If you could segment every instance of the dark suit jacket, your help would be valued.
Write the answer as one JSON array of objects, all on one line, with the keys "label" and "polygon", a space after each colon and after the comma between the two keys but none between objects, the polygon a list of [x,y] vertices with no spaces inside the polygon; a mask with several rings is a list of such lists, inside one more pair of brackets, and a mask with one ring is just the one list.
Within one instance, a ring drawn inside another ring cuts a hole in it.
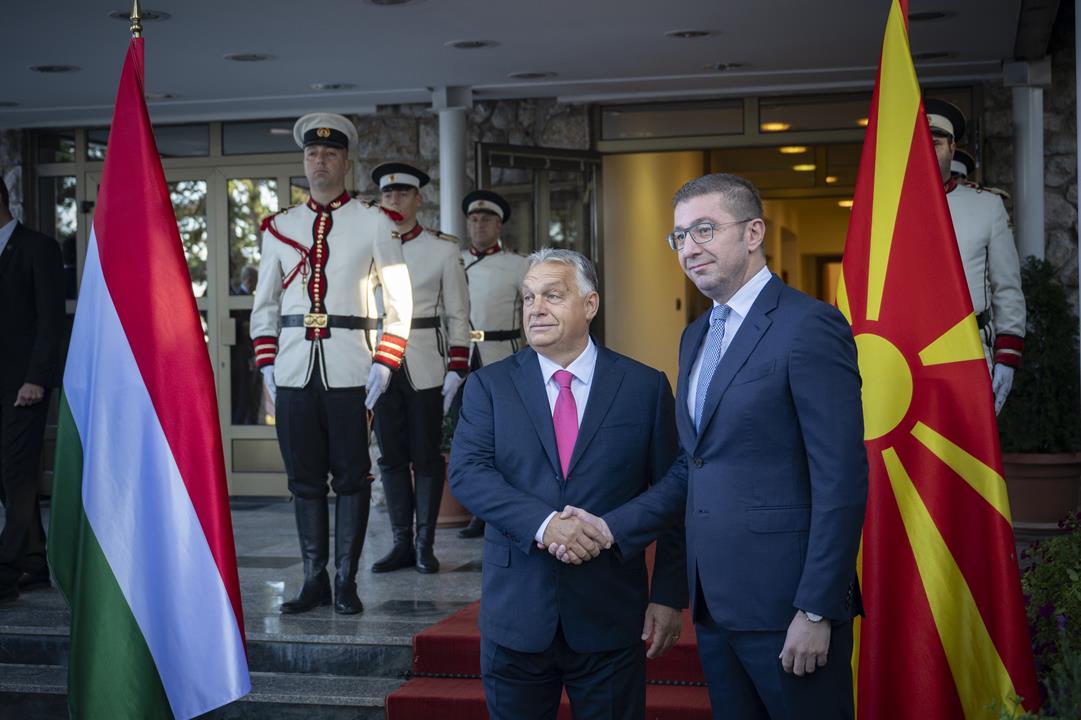
[{"label": "dark suit jacket", "polygon": [[643,546],[659,530],[685,513],[689,583],[692,591],[699,582],[710,612],[719,624],[731,630],[785,630],[797,608],[837,620],[849,619],[860,608],[854,570],[867,496],[867,462],[864,444],[860,384],[855,347],[850,327],[838,310],[787,287],[775,275],[764,287],[726,351],[711,382],[699,433],[687,409],[688,377],[708,329],[709,313],[689,325],[681,339],[677,407],[680,453],[669,474],[647,494],[604,516],[623,552]]},{"label": "dark suit jacket", "polygon": [[59,245],[54,239],[29,229],[18,223],[0,258],[0,335],[3,339],[4,350],[0,355],[0,388],[5,393],[13,392],[26,382],[48,387],[59,385],[61,373],[61,349],[65,311],[63,267]]},{"label": "dark suit jacket", "polygon": [[556,445],[551,412],[536,352],[529,348],[471,374],[465,386],[463,403],[450,457],[449,478],[455,497],[485,522],[480,627],[485,638],[519,652],[541,652],[550,646],[560,623],[569,646],[580,653],[616,650],[640,641],[645,608],[649,601],[677,608],[687,606],[682,526],[676,523],[658,544],[651,598],[648,594],[644,555],[620,557],[608,550],[581,566],[565,565],[535,545],[534,535],[547,516],[569,504],[603,514],[641,493],[668,470],[676,449],[671,388],[664,374],[598,346],[595,374],[567,478],[563,478]]}]

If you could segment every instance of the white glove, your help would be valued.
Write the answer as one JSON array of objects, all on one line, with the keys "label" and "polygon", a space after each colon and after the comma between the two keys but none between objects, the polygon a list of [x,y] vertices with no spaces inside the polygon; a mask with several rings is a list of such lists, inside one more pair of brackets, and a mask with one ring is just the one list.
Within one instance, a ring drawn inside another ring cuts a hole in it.
[{"label": "white glove", "polygon": [[365,388],[366,392],[366,399],[365,404],[368,410],[372,410],[380,397],[386,389],[389,383],[391,376],[391,369],[380,363],[373,363],[369,375]]},{"label": "white glove", "polygon": [[443,404],[443,411],[444,415],[448,412],[455,397],[465,378],[457,372],[453,371],[448,371],[445,377],[442,390]]},{"label": "white glove", "polygon": [[992,386],[995,402],[995,414],[999,414],[1012,388],[1015,369],[1009,366],[1001,364],[996,364],[993,369],[992,380]]},{"label": "white glove", "polygon": [[274,364],[269,365],[264,365],[261,369],[265,389],[266,389],[269,394],[272,401],[276,404],[276,393],[277,389],[274,379]]}]

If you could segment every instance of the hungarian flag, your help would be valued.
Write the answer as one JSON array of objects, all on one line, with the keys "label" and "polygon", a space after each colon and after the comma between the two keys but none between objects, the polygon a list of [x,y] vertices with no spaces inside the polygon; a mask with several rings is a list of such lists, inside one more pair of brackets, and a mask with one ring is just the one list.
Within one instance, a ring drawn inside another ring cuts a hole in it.
[{"label": "hungarian flag", "polygon": [[191,718],[245,695],[250,690],[238,578],[212,372],[174,215],[144,101],[143,40],[132,39],[123,68],[63,381],[48,552],[54,575],[71,608],[68,699],[72,718]]},{"label": "hungarian flag", "polygon": [[1018,695],[1029,710],[1039,706],[1039,694],[1023,605],[1009,509],[1003,477],[990,380],[909,47],[906,0],[892,0],[845,249],[837,303],[852,325],[859,356],[871,480],[859,566],[866,617],[858,624],[853,660],[858,719],[865,720],[950,720],[1000,717],[992,707],[1010,707]]}]

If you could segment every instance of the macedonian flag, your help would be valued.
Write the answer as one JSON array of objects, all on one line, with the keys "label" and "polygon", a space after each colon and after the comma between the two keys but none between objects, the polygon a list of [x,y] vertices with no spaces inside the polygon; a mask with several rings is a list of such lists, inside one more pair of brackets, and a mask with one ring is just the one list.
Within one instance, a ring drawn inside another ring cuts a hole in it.
[{"label": "macedonian flag", "polygon": [[990,381],[908,44],[906,0],[892,0],[856,189],[838,293],[838,304],[852,325],[859,355],[871,482],[859,564],[865,616],[858,629],[853,659],[858,719],[865,720],[950,720],[1000,717],[995,709],[1020,696],[1029,710],[1040,703],[1024,612],[1009,507],[1003,478]]}]

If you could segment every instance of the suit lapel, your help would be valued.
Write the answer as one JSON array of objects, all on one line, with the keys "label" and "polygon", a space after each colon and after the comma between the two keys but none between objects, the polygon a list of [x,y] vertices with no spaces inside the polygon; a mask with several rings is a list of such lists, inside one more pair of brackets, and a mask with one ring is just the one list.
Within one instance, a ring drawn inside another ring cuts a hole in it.
[{"label": "suit lapel", "polygon": [[676,398],[676,408],[677,424],[689,430],[692,438],[695,434],[692,417],[688,409],[689,379],[694,362],[709,325],[710,310],[703,314],[688,327],[683,339],[680,350]]},{"label": "suit lapel", "polygon": [[557,472],[561,471],[555,437],[552,416],[536,352],[529,348],[519,356],[514,386],[521,399],[532,422],[551,465]]},{"label": "suit lapel", "polygon": [[598,345],[596,362],[592,381],[582,422],[568,468],[569,476],[596,433],[613,402],[624,377],[624,371],[618,367],[613,353]]},{"label": "suit lapel", "polygon": [[761,291],[722,358],[713,376],[707,394],[698,435],[700,437],[704,434],[724,394],[738,370],[744,365],[772,322],[768,315],[777,305],[782,285],[778,278],[772,277]]},{"label": "suit lapel", "polygon": [[22,233],[22,227],[21,223],[16,223],[15,227],[2,253],[0,253],[0,275],[4,274],[12,262],[20,242]]}]

